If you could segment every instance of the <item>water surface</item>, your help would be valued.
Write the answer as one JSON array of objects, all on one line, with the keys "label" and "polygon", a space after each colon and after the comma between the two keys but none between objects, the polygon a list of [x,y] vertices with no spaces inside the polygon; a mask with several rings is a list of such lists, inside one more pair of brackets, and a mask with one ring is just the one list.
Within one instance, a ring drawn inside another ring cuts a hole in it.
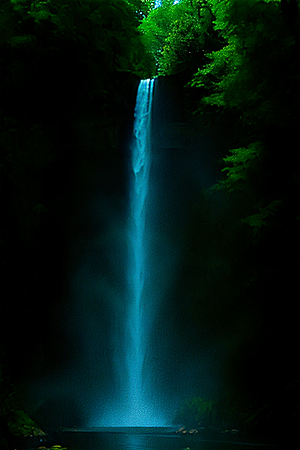
[{"label": "water surface", "polygon": [[[81,430],[75,431],[67,430],[63,431],[56,435],[56,439],[59,444],[68,448],[68,450],[183,450],[188,448],[191,450],[272,450],[279,448],[275,445],[269,445],[256,442],[248,442],[240,437],[234,436],[224,437],[220,435],[215,438],[199,435],[178,435],[173,430],[169,430],[165,428],[157,428],[153,429],[145,428],[110,428],[103,429]],[[246,442],[237,442],[238,439]]]}]

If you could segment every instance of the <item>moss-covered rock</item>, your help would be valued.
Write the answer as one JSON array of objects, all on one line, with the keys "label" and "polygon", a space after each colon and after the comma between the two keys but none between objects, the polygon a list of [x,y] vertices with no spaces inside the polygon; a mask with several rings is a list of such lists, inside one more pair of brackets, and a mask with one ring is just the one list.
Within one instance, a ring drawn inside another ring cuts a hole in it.
[{"label": "moss-covered rock", "polygon": [[7,424],[9,433],[15,436],[25,436],[23,437],[31,436],[29,437],[38,436],[45,436],[45,434],[27,414],[22,410],[13,410],[8,413],[7,418]]}]

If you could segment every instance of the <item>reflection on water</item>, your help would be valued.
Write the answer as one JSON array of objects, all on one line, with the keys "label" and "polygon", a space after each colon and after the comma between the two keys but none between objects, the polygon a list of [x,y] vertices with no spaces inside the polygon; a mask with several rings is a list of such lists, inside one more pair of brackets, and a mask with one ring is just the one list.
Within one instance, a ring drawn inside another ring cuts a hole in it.
[{"label": "reflection on water", "polygon": [[203,436],[187,436],[177,435],[172,431],[167,432],[163,430],[156,432],[153,430],[140,429],[142,430],[134,429],[126,432],[124,429],[116,431],[111,430],[109,431],[66,431],[55,434],[56,443],[66,447],[70,450],[183,450],[188,448],[192,450],[275,450],[279,447],[272,445],[264,445],[256,443],[223,441],[218,436],[214,439]]},{"label": "reflection on water", "polygon": [[[143,449],[145,448],[145,436],[140,435],[136,434],[126,434],[124,437],[124,442],[122,446],[122,448],[130,450],[134,450]],[[150,448],[148,445],[146,448]]]}]

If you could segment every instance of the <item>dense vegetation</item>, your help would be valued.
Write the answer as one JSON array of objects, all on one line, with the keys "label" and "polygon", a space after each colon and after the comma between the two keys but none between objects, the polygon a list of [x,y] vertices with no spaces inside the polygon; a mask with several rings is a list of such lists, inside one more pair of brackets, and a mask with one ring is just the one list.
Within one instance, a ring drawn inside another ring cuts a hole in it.
[{"label": "dense vegetation", "polygon": [[[34,425],[22,410],[15,387],[29,369],[32,373],[49,370],[49,361],[58,368],[61,361],[52,349],[53,331],[52,311],[61,303],[62,279],[67,248],[64,226],[66,217],[72,208],[72,202],[80,202],[82,191],[74,198],[73,189],[81,177],[75,167],[91,164],[105,170],[120,149],[121,135],[132,120],[136,87],[139,76],[146,76],[153,64],[142,42],[138,27],[143,14],[132,4],[123,0],[109,1],[96,0],[84,1],[74,0],[58,1],[3,0],[0,7],[1,108],[0,112],[1,132],[1,326],[1,427],[15,434],[22,430],[24,435]],[[57,347],[61,339],[57,335]]]},{"label": "dense vegetation", "polygon": [[[297,340],[296,323],[293,318],[297,307],[294,295],[299,275],[299,184],[300,180],[298,138],[300,80],[299,65],[300,60],[299,35],[300,30],[299,5],[296,0],[219,0],[183,0],[178,3],[163,0],[161,8],[152,10],[140,26],[155,57],[158,75],[171,75],[184,70],[190,80],[186,88],[186,96],[198,98],[201,91],[201,101],[194,105],[194,110],[202,117],[221,118],[234,135],[235,145],[225,156],[220,182],[205,194],[213,196],[219,190],[224,190],[239,203],[238,220],[230,223],[225,234],[232,258],[227,277],[232,286],[230,299],[225,297],[218,307],[224,314],[228,307],[238,310],[240,301],[249,312],[247,321],[260,330],[251,344],[240,345],[239,355],[233,363],[237,377],[233,377],[236,393],[227,404],[227,411],[243,411],[245,424],[255,427],[278,429],[286,424],[295,427],[299,400],[299,378],[294,351]],[[199,413],[186,405],[183,414],[194,418],[194,424]],[[201,287],[199,287],[199,304],[195,300],[193,314],[198,307],[200,317],[205,312],[201,306]],[[278,361],[275,350],[281,347],[285,348]],[[257,318],[250,317],[256,307]],[[242,394],[248,391],[249,396],[246,400]],[[281,368],[276,368],[276,360]]]},{"label": "dense vegetation", "polygon": [[[4,323],[2,356],[3,363],[2,382],[6,405],[1,414],[6,416],[19,407],[7,401],[13,395],[19,367],[31,366],[36,359],[41,365],[47,351],[47,333],[37,335],[35,319],[39,314],[40,295],[46,307],[45,324],[60,287],[64,261],[65,243],[61,228],[70,200],[71,169],[96,153],[97,163],[103,166],[119,146],[121,98],[127,87],[117,74],[132,73],[139,77],[174,75],[184,71],[189,82],[186,87],[187,99],[202,97],[200,103],[190,102],[195,113],[212,119],[220,116],[235,137],[236,146],[224,156],[223,175],[207,195],[213,195],[221,188],[241,204],[238,219],[227,232],[232,258],[229,277],[236,287],[229,307],[235,307],[241,301],[257,305],[261,313],[259,334],[252,347],[243,347],[233,363],[247,386],[235,386],[238,394],[244,389],[252,400],[231,398],[231,410],[247,409],[247,421],[277,424],[284,422],[295,425],[298,417],[299,391],[298,365],[292,349],[297,339],[296,306],[297,279],[299,275],[299,186],[300,182],[298,136],[300,92],[299,65],[300,39],[299,5],[297,0],[182,0],[174,4],[172,0],[164,0],[158,9],[151,0],[34,0],[2,0],[0,13],[1,93],[1,261]],[[74,130],[74,124],[95,114],[98,120],[84,125],[100,144],[100,150],[89,143],[79,146],[75,139],[69,139]],[[192,408],[197,422],[200,409],[195,400],[180,412],[183,416]],[[275,375],[276,351],[282,347],[279,364],[286,369]],[[276,396],[270,379],[273,373],[276,381]],[[15,342],[16,330],[22,338]],[[262,363],[257,372],[255,360]],[[133,114],[129,106],[127,114]]]},{"label": "dense vegetation", "polygon": [[[293,149],[296,136],[299,108],[299,10],[297,1],[267,1],[250,0],[236,1],[184,0],[175,4],[171,1],[162,1],[162,7],[152,10],[140,27],[146,37],[149,47],[155,56],[158,74],[171,74],[187,69],[191,72],[197,67],[188,86],[201,89],[204,95],[198,110],[200,114],[227,114],[234,118],[236,138],[242,147],[231,150],[231,155],[225,158],[226,167],[222,170],[228,176],[217,186],[230,191],[244,190],[254,203],[248,209],[256,213],[243,219],[251,226],[256,237],[264,233],[265,226],[273,224],[281,217],[289,218],[290,227],[295,227],[299,211],[290,196],[299,188],[298,152]],[[283,147],[291,149],[288,159],[281,156]],[[287,202],[292,202],[294,208],[288,208]]]}]

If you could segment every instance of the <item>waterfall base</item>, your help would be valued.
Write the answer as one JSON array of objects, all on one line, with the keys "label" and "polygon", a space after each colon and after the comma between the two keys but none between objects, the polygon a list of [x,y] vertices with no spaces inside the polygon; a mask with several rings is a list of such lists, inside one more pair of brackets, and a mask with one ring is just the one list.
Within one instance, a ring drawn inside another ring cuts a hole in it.
[{"label": "waterfall base", "polygon": [[89,424],[92,427],[98,427],[121,428],[119,427],[141,428],[166,427],[167,423],[166,419],[163,414],[159,413],[148,405],[142,409],[140,404],[139,408],[129,411],[126,407],[115,404],[116,405],[111,405],[108,412],[105,408],[102,413],[102,417],[97,419]]}]

